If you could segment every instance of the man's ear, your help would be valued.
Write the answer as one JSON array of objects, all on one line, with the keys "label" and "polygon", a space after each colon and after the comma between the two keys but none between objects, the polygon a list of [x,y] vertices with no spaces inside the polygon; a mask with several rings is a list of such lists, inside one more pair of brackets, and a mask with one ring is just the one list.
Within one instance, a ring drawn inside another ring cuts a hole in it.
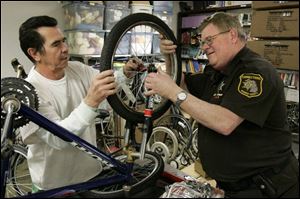
[{"label": "man's ear", "polygon": [[235,43],[236,43],[238,39],[238,34],[237,30],[232,28],[230,31],[231,38],[234,44]]},{"label": "man's ear", "polygon": [[37,62],[41,61],[40,60],[40,54],[37,50],[33,48],[29,48],[27,51],[30,56]]}]

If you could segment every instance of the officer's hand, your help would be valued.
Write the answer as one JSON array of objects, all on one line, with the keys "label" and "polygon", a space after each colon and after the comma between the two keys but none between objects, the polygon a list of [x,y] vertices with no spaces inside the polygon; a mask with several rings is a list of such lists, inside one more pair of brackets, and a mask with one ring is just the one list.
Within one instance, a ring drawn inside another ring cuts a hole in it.
[{"label": "officer's hand", "polygon": [[148,90],[148,91],[145,92],[145,95],[150,96],[148,95],[158,94],[163,97],[166,98],[170,99],[171,97],[175,95],[174,92],[176,93],[178,89],[179,91],[183,89],[180,89],[169,75],[162,71],[163,70],[159,67],[157,73],[149,73],[146,78],[145,81],[145,85]]},{"label": "officer's hand", "polygon": [[175,51],[177,47],[177,45],[174,45],[173,41],[165,39],[164,39],[162,35],[160,35],[160,52],[163,54],[168,54],[175,53]]}]

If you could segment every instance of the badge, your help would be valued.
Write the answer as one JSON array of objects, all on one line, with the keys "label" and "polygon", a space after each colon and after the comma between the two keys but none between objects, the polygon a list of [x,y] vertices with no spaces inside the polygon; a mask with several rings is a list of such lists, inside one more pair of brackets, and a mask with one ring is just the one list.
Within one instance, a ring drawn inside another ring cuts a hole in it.
[{"label": "badge", "polygon": [[243,95],[249,98],[257,97],[261,95],[262,93],[262,85],[263,79],[261,75],[260,74],[250,73],[245,73],[241,75],[240,75],[239,79],[240,79],[238,87],[238,92]]}]

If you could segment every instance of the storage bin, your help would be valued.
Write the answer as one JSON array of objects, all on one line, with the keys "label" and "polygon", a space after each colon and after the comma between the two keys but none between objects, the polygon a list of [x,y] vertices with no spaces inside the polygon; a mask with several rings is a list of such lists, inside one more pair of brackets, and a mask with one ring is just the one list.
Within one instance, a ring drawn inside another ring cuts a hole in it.
[{"label": "storage bin", "polygon": [[153,34],[152,51],[153,53],[154,54],[160,53],[160,42],[159,33],[157,33]]},{"label": "storage bin", "polygon": [[172,12],[162,11],[153,11],[153,15],[157,16],[159,18],[163,21],[170,27],[172,27],[172,20],[173,16]]},{"label": "storage bin", "polygon": [[104,29],[109,30],[111,30],[116,23],[122,19],[130,14],[130,9],[128,8],[109,7],[108,7],[106,7],[105,10],[105,16],[104,21],[105,19],[104,28]]},{"label": "storage bin", "polygon": [[116,51],[116,55],[129,55],[130,51],[131,35],[130,33],[125,33],[127,34],[123,36],[122,39],[119,44]]},{"label": "storage bin", "polygon": [[74,31],[65,31],[65,34],[67,39],[67,43],[69,47],[69,52],[70,54],[89,55],[100,55],[103,47],[104,41],[104,37],[105,33],[102,31],[103,32],[87,31],[81,31],[78,30]]},{"label": "storage bin", "polygon": [[143,33],[133,32],[131,36],[131,54],[136,55],[140,55],[151,54],[152,48],[152,39],[153,34],[151,32],[147,33]]},{"label": "storage bin", "polygon": [[129,1],[106,1],[104,2],[106,7],[110,7],[122,9],[120,8],[129,8]]},{"label": "storage bin", "polygon": [[171,1],[153,1],[153,12],[158,11],[156,12],[161,12],[165,11],[169,13],[169,12],[173,12],[173,2]]},{"label": "storage bin", "polygon": [[131,12],[134,13],[145,13],[152,14],[153,6],[144,4],[131,4]]},{"label": "storage bin", "polygon": [[104,10],[105,6],[101,4],[91,3],[70,3],[72,4],[67,4],[63,6],[64,10],[65,30],[79,29],[84,30],[102,30],[103,28],[103,22]]}]

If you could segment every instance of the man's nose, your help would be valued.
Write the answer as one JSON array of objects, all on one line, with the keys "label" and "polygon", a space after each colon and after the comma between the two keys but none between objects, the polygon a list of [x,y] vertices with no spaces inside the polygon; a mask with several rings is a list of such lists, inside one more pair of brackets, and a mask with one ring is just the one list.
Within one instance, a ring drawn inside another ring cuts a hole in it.
[{"label": "man's nose", "polygon": [[65,52],[69,51],[68,50],[68,45],[65,41],[65,43],[63,43],[62,47],[62,51]]},{"label": "man's nose", "polygon": [[204,51],[202,52],[206,54],[206,50],[210,47],[207,43],[203,43],[200,48],[202,49],[200,50]]}]

